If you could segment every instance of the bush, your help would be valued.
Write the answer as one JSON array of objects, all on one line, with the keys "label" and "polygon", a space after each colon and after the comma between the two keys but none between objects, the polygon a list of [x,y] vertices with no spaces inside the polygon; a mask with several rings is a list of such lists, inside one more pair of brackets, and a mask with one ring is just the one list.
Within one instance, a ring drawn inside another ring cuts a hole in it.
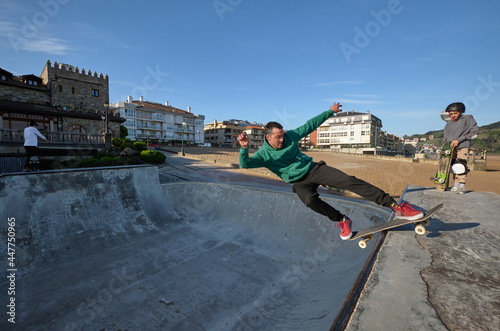
[{"label": "bush", "polygon": [[99,166],[114,166],[121,165],[122,163],[122,162],[119,158],[115,157],[108,156],[101,158],[99,161]]},{"label": "bush", "polygon": [[157,164],[165,162],[166,158],[166,156],[160,152],[159,151],[151,150],[145,150],[140,153],[140,158],[144,161],[148,163],[152,163]]},{"label": "bush", "polygon": [[95,156],[87,159],[83,159],[78,166],[81,167],[95,167],[114,166],[121,165],[124,163],[119,158],[111,156],[107,156],[99,157]]},{"label": "bush", "polygon": [[99,152],[95,155],[92,157],[99,159],[106,157],[110,157],[115,156],[110,153],[105,151],[101,151]]},{"label": "bush", "polygon": [[118,147],[121,145],[122,141],[122,139],[120,138],[112,138],[111,141],[112,145]]},{"label": "bush", "polygon": [[148,150],[148,147],[146,143],[144,142],[135,142],[134,145],[136,148],[136,150],[141,151]]},{"label": "bush", "polygon": [[134,149],[132,150],[137,150],[137,149],[134,144],[135,143],[130,142],[127,142],[123,143],[119,146],[120,150],[123,150],[128,147],[129,148]]},{"label": "bush", "polygon": [[90,167],[97,167],[99,166],[99,162],[100,160],[96,158],[91,158],[87,159],[83,159],[79,164],[78,167],[83,167],[81,168]]},{"label": "bush", "polygon": [[134,141],[130,139],[120,138],[112,138],[111,142],[113,146],[120,147],[125,143],[129,143],[133,144],[134,142]]},{"label": "bush", "polygon": [[120,138],[126,139],[125,138],[127,135],[128,137],[128,130],[125,126],[121,125],[120,126]]}]

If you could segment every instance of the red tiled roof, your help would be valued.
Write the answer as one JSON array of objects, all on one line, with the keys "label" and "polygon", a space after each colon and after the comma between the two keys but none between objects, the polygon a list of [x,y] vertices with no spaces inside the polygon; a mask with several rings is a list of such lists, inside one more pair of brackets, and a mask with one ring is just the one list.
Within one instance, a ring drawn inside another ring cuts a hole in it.
[{"label": "red tiled roof", "polygon": [[184,110],[170,106],[162,105],[163,104],[147,101],[143,101],[133,100],[132,103],[133,103],[147,109],[165,111],[176,113],[184,114],[188,114],[192,115],[192,113],[190,113]]}]

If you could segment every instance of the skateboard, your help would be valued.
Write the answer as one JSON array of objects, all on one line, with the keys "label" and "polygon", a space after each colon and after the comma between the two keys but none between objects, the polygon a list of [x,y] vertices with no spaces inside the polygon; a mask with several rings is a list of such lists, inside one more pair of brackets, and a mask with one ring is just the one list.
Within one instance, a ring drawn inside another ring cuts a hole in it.
[{"label": "skateboard", "polygon": [[424,235],[426,232],[425,228],[429,223],[429,218],[435,214],[444,204],[440,204],[429,210],[424,212],[424,216],[422,218],[415,220],[410,220],[394,218],[395,219],[390,220],[393,215],[392,213],[389,219],[390,221],[376,225],[366,229],[360,231],[354,234],[349,240],[354,240],[362,238],[358,244],[362,248],[367,248],[367,241],[373,240],[373,234],[386,230],[412,223],[416,224],[415,232],[420,235]]},{"label": "skateboard", "polygon": [[39,171],[39,158],[36,156],[32,156],[30,160],[30,166],[31,171]]},{"label": "skateboard", "polygon": [[430,180],[433,180],[436,188],[441,191],[445,191],[449,186],[450,171],[452,165],[456,159],[456,151],[454,147],[452,149],[449,145],[448,148],[444,148],[436,152],[439,154],[438,168],[435,176],[430,178]]}]

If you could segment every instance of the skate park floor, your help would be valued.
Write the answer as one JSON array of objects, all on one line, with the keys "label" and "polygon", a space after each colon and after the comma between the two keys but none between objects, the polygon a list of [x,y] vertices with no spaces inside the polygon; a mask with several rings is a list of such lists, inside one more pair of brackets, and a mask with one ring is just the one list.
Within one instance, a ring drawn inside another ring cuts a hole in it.
[{"label": "skate park floor", "polygon": [[[309,210],[292,194],[290,185],[238,169],[231,169],[167,154],[167,164],[160,166],[12,175],[0,177],[0,194],[3,206],[2,218],[16,218],[16,326],[34,330],[125,329],[220,330],[329,330],[376,240],[363,251],[356,242],[342,242],[331,222]],[[500,200],[498,195],[485,192],[471,192],[462,196],[423,187],[409,187],[404,199],[426,210],[441,202],[444,206],[431,221],[426,236],[417,236],[410,225],[388,233],[365,288],[347,327],[351,330],[454,330],[467,329],[496,330],[500,322],[499,229]],[[364,200],[341,197],[322,190],[322,197],[352,217],[356,230],[387,219],[388,211]],[[12,298],[6,293],[10,283],[5,277],[0,283],[2,303]],[[0,323],[1,330],[12,326],[5,317]],[[7,226],[1,225],[2,238],[7,238]],[[7,257],[6,246],[0,252]]]}]

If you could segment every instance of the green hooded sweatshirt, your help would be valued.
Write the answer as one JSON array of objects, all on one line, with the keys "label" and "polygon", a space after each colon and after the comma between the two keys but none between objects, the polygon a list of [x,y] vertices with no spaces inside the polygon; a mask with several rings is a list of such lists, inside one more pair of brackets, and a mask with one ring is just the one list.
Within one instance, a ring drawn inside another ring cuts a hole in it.
[{"label": "green hooded sweatshirt", "polygon": [[325,121],[333,115],[333,110],[328,110],[309,120],[303,125],[293,130],[287,131],[284,135],[284,143],[282,148],[276,149],[270,146],[266,139],[264,145],[253,155],[249,157],[249,149],[240,149],[239,159],[241,168],[254,168],[263,167],[267,168],[288,183],[292,183],[302,178],[311,170],[314,165],[312,158],[301,152],[298,144],[299,140],[311,133]]}]

